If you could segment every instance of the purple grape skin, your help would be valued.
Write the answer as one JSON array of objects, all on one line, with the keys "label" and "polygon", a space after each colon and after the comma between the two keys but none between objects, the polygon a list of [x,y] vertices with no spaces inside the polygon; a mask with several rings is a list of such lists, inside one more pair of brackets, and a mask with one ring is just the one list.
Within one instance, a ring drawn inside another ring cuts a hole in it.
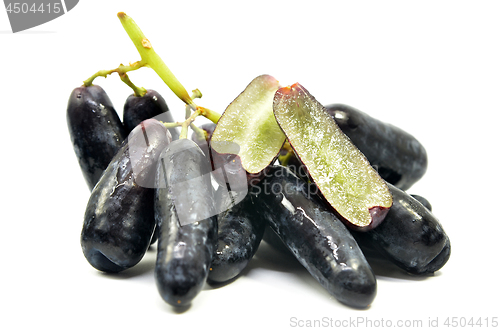
[{"label": "purple grape skin", "polygon": [[368,159],[371,165],[377,169],[381,177],[390,183],[403,190],[407,190],[425,174],[427,167],[427,154],[424,147],[412,135],[397,127],[374,118],[350,106],[342,104],[332,104],[325,106],[326,112],[330,114],[342,130]]},{"label": "purple grape skin", "polygon": [[[269,175],[257,186],[253,187],[251,194],[256,195],[253,200],[255,207],[268,224],[297,259],[324,288],[339,301],[352,307],[365,308],[372,303],[376,295],[377,285],[375,275],[353,237],[342,222],[329,210],[312,195],[308,191],[306,183],[292,173],[288,168],[279,166],[271,166]],[[280,188],[279,192],[273,191],[273,187]]]},{"label": "purple grape skin", "polygon": [[106,92],[99,85],[93,85],[88,87],[82,86],[75,88],[72,92],[68,101],[67,112],[67,123],[71,141],[85,180],[90,190],[94,188],[110,161],[114,157],[127,135],[125,129]]},{"label": "purple grape skin", "polygon": [[[262,239],[266,223],[257,212],[253,204],[253,195],[247,194],[243,200],[239,202],[229,209],[225,210],[218,214],[218,241],[216,251],[213,258],[208,280],[210,283],[221,283],[226,282],[235,278],[244,270],[256,252]],[[217,201],[225,199],[229,199],[227,190],[219,188],[216,194],[218,196]],[[239,193],[231,190],[231,194],[237,194]],[[222,210],[220,203],[217,210]]]},{"label": "purple grape skin", "polygon": [[[156,116],[163,114],[161,120],[165,122],[174,122],[173,117],[164,99],[156,90],[148,89],[145,95],[141,97],[138,97],[133,94],[128,97],[124,105],[123,114],[123,123],[127,134],[141,122],[146,119],[153,118]],[[180,137],[177,128],[169,128],[172,138],[172,140],[176,140]]]},{"label": "purple grape skin", "polygon": [[[91,194],[85,212],[83,228],[81,234],[81,244],[84,255],[90,264],[95,268],[101,271],[113,273],[122,271],[136,265],[143,257],[149,246],[155,225],[154,212],[154,188],[149,184],[153,183],[156,166],[160,153],[170,142],[171,138],[163,124],[153,119],[143,122],[132,131],[106,169]],[[148,145],[141,150],[138,148],[140,139],[144,139],[146,133]],[[132,154],[137,163],[133,164]]]},{"label": "purple grape skin", "polygon": [[361,247],[374,248],[386,258],[410,274],[421,275],[430,274],[442,268],[449,259],[451,252],[450,240],[437,218],[423,205],[417,200],[405,192],[392,185],[388,184],[394,199],[394,203],[385,219],[376,229],[363,233],[353,233]]},{"label": "purple grape skin", "polygon": [[[209,177],[201,175],[210,173],[211,168],[200,148],[191,140],[181,139],[172,142],[168,148],[163,152],[157,170],[155,196],[155,217],[159,231],[158,236],[157,257],[155,269],[155,279],[157,288],[163,300],[173,306],[188,306],[202,289],[207,279],[210,266],[215,249],[217,232],[217,220],[212,186]],[[215,215],[181,226],[180,221],[187,211],[188,217],[196,215]],[[171,188],[178,183],[182,183],[182,192],[177,193]]]}]

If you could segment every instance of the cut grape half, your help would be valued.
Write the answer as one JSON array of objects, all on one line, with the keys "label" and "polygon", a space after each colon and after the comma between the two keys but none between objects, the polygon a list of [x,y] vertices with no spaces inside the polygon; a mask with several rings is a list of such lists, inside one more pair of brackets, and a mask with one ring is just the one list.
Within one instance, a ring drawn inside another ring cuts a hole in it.
[{"label": "cut grape half", "polygon": [[[262,75],[255,78],[246,88],[227,108],[219,120],[211,138],[211,147],[217,152],[223,154],[236,154],[240,157],[242,166],[248,173],[255,174],[266,168],[277,156],[285,140],[285,136],[277,123],[273,113],[273,98],[280,85],[276,79],[268,75]],[[239,146],[239,150],[235,150],[234,146]]]},{"label": "cut grape half", "polygon": [[385,182],[372,167],[366,158],[342,131],[320,103],[302,86],[297,83],[291,86],[280,88],[275,94],[273,107],[276,120],[288,139],[295,152],[305,166],[307,171],[325,199],[341,217],[347,225],[354,229],[362,231],[376,227],[384,218],[392,204],[392,196]]}]

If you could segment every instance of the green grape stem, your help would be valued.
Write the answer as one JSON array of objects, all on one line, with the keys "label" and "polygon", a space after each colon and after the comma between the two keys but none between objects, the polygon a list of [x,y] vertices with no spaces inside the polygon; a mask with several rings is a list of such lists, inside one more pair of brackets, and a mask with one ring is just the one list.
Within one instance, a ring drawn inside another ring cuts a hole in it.
[{"label": "green grape stem", "polygon": [[199,110],[202,116],[203,116],[211,121],[216,124],[217,124],[221,116],[222,115],[212,110],[202,107],[198,106],[197,110]]},{"label": "green grape stem", "polygon": [[[221,116],[221,114],[203,107],[197,106],[192,99],[202,98],[201,92],[197,89],[193,90],[193,96],[189,95],[183,85],[179,82],[160,57],[153,49],[150,42],[146,37],[134,20],[123,12],[119,12],[117,16],[126,32],[141,56],[141,60],[126,66],[120,64],[118,68],[107,70],[100,70],[83,82],[84,86],[91,86],[97,77],[106,77],[115,72],[119,74],[121,80],[131,88],[133,89],[135,96],[140,97],[144,96],[147,92],[145,88],[134,85],[126,73],[144,67],[151,67],[157,74],[176,95],[180,99],[186,104],[186,114],[185,121],[169,123],[162,122],[166,128],[170,128],[181,127],[180,139],[186,139],[189,126],[200,139],[205,139],[205,131],[195,126],[193,122],[197,116],[201,115],[213,122],[217,123]],[[191,114],[191,110],[195,111]]]},{"label": "green grape stem", "polygon": [[[188,105],[195,113],[200,114],[215,123],[217,123],[221,115],[214,111],[198,106],[194,103],[193,98],[200,97],[195,91],[195,96],[191,97],[183,86],[173,74],[153,48],[150,41],[146,37],[134,20],[123,12],[119,12],[117,15],[123,27],[135,46],[141,57],[141,63],[153,69],[178,98]],[[187,123],[190,116],[185,121],[186,125],[182,128],[186,130],[185,134],[187,135],[187,128],[192,122]]]},{"label": "green grape stem", "polygon": [[147,92],[147,90],[146,89],[142,87],[138,87],[131,82],[127,74],[125,73],[119,75],[122,81],[130,87],[134,91],[134,95],[137,97],[143,97]]},{"label": "green grape stem", "polygon": [[[196,89],[191,92],[193,92],[191,96],[192,99],[200,98],[202,97],[202,93],[201,92],[199,89]],[[191,111],[192,109],[190,105],[186,104],[185,109],[185,119],[188,119],[191,114]],[[194,110],[196,110],[195,108]]]},{"label": "green grape stem", "polygon": [[190,125],[191,128],[197,136],[197,137],[200,141],[207,140],[206,130],[205,132],[204,130],[199,128],[192,122]]},{"label": "green grape stem", "polygon": [[[176,122],[174,123],[162,122],[166,128],[172,128],[182,126],[181,132],[180,139],[187,138],[187,128],[190,127],[194,132],[200,140],[207,140],[206,131],[205,131],[197,127],[194,123],[195,118],[200,115],[207,113],[207,109],[202,107],[198,107],[192,115],[191,110],[191,106],[186,104],[186,113],[184,122]],[[202,94],[198,89],[192,90],[193,94],[191,96],[192,99],[201,98]]]},{"label": "green grape stem", "polygon": [[169,128],[173,128],[177,127],[182,126],[184,122],[161,122],[167,129]]},{"label": "green grape stem", "polygon": [[134,20],[123,12],[119,12],[117,16],[120,20],[124,29],[134,44],[140,55],[143,62],[147,63],[147,65],[155,71],[158,75],[167,85],[181,100],[187,104],[192,105],[196,108],[191,98],[186,90],[173,74],[153,48],[151,44]]},{"label": "green grape stem", "polygon": [[[134,63],[127,66],[120,64],[118,68],[107,70],[101,70],[97,72],[86,80],[82,82],[84,86],[88,87],[92,85],[94,80],[98,77],[105,77],[105,78],[109,75],[115,72],[119,74],[123,81],[122,75],[128,76],[125,74],[130,71],[136,70],[146,65],[146,63],[142,61],[138,61]],[[127,77],[128,81],[133,85]],[[126,81],[125,83],[130,86]],[[133,88],[134,89],[134,93],[137,91]],[[142,88],[136,88],[139,90]]]},{"label": "green grape stem", "polygon": [[202,98],[202,94],[200,90],[198,89],[194,89],[196,90],[192,90],[193,94],[191,96],[192,99],[201,98]]},{"label": "green grape stem", "polygon": [[188,128],[196,118],[198,116],[202,113],[201,112],[198,108],[191,116],[182,123],[180,137],[179,135],[179,139],[185,139],[187,138]]},{"label": "green grape stem", "polygon": [[[202,141],[207,139],[206,135],[206,131],[203,130],[197,127],[194,123],[195,122],[191,122],[190,125],[191,128],[197,136],[198,139]],[[191,92],[193,92],[191,96],[192,99],[201,98],[202,96],[202,92],[198,89],[196,89]],[[186,113],[185,118],[186,120],[190,118],[191,114],[191,109],[187,104],[186,106]]]}]

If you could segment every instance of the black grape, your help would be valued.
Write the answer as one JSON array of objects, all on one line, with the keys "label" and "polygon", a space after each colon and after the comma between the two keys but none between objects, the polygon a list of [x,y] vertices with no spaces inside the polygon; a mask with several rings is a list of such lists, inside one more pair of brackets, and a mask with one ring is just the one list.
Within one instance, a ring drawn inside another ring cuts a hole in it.
[{"label": "black grape", "polygon": [[154,119],[150,119],[143,122],[132,131],[106,169],[92,192],[87,205],[81,237],[81,244],[84,255],[90,264],[97,269],[106,272],[119,272],[135,265],[141,260],[149,246],[155,225],[154,212],[154,176],[157,162],[161,152],[169,143],[171,138],[164,125]]},{"label": "black grape", "polygon": [[93,85],[88,87],[82,86],[74,89],[71,94],[68,102],[67,111],[67,123],[72,144],[85,180],[90,190],[92,190],[98,181],[111,160],[115,155],[127,135],[126,131],[109,98],[105,91],[99,85]]},{"label": "black grape", "polygon": [[254,201],[255,207],[269,225],[298,260],[325,289],[338,300],[347,305],[360,308],[364,308],[370,305],[376,296],[376,279],[371,268],[353,237],[342,222],[310,193],[307,184],[295,175],[287,168],[279,166],[273,166],[268,175],[258,186],[253,187],[252,192],[255,196]]},{"label": "black grape", "polygon": [[220,212],[218,215],[218,242],[216,252],[213,258],[208,280],[213,283],[219,283],[228,281],[238,276],[246,267],[256,252],[263,236],[266,223],[258,213],[255,208],[253,201],[254,196],[246,191],[227,191],[225,187],[220,187],[216,193],[217,207]]},{"label": "black grape", "polygon": [[394,202],[384,221],[376,228],[365,233],[352,232],[362,248],[374,248],[389,260],[407,272],[413,274],[421,275],[433,273],[443,267],[449,259],[451,252],[450,240],[437,218],[417,200],[405,192],[388,183]]},{"label": "black grape", "polygon": [[157,288],[164,301],[174,306],[187,306],[202,289],[207,279],[217,239],[217,219],[215,209],[215,203],[210,176],[211,167],[203,152],[193,141],[186,139],[181,139],[172,142],[164,151],[158,164],[155,194],[155,217],[159,231],[158,236],[157,257],[155,271],[155,277]]},{"label": "black grape", "polygon": [[[141,97],[136,96],[133,94],[128,97],[125,103],[123,113],[123,123],[127,134],[141,122],[146,119],[155,118],[164,122],[174,122],[173,117],[163,97],[155,90],[148,89],[145,95]],[[168,128],[172,136],[172,140],[177,140],[179,137],[179,133],[177,128]]]}]

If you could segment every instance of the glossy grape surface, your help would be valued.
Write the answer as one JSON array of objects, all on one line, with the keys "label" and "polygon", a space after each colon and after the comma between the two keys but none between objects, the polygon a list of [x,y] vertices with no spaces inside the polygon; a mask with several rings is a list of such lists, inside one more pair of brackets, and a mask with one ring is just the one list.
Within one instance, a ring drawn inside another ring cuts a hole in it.
[{"label": "glossy grape surface", "polygon": [[[149,89],[145,95],[141,97],[138,97],[133,94],[128,97],[125,103],[123,113],[123,123],[127,134],[141,122],[146,119],[152,118],[162,114],[161,121],[166,122],[174,122],[174,119],[164,99],[157,91]],[[172,136],[172,140],[177,140],[179,137],[179,133],[177,128],[168,128]]]},{"label": "glossy grape surface", "polygon": [[[218,243],[208,278],[209,282],[225,282],[238,276],[248,264],[256,252],[263,236],[266,223],[258,213],[255,208],[253,201],[254,196],[243,191],[246,195],[243,200],[235,204],[229,201],[228,205],[232,207],[218,214]],[[226,205],[224,200],[231,200],[236,201],[238,192],[232,191],[230,192],[220,187],[216,194],[217,198],[220,202],[217,206],[219,211],[223,209],[222,205]]]},{"label": "glossy grape surface", "polygon": [[274,166],[269,176],[264,179],[252,192],[256,196],[254,200],[255,207],[292,253],[298,260],[325,289],[339,301],[350,306],[362,308],[367,307],[374,300],[376,293],[376,279],[372,270],[354,239],[345,226],[335,215],[315,199],[308,191],[308,185],[286,168],[279,166]]},{"label": "glossy grape surface", "polygon": [[184,306],[189,305],[202,289],[207,279],[216,243],[217,229],[217,221],[213,191],[209,175],[211,167],[201,149],[192,140],[182,139],[171,142],[170,147],[163,151],[157,170],[155,197],[155,217],[159,230],[155,276],[157,288],[164,301],[174,306]]},{"label": "glossy grape surface", "polygon": [[71,141],[81,169],[86,182],[91,191],[98,181],[111,160],[115,155],[127,135],[126,131],[109,98],[105,91],[99,85],[93,85],[88,87],[83,86],[75,88],[72,92],[68,101],[67,112],[67,123]]},{"label": "glossy grape surface", "polygon": [[443,267],[449,259],[451,252],[451,247],[449,239],[437,218],[417,200],[405,192],[389,184],[389,187],[394,198],[394,203],[385,219],[377,228],[365,233],[353,233],[361,247],[370,246],[376,249],[388,259],[407,272],[420,275],[433,273]]},{"label": "glossy grape surface", "polygon": [[169,143],[171,138],[164,126],[153,118],[143,122],[132,131],[106,169],[92,192],[87,205],[81,237],[81,244],[84,255],[90,264],[97,269],[106,272],[119,272],[135,265],[141,260],[149,246],[155,225],[154,212],[154,175],[157,162],[161,152]]}]

